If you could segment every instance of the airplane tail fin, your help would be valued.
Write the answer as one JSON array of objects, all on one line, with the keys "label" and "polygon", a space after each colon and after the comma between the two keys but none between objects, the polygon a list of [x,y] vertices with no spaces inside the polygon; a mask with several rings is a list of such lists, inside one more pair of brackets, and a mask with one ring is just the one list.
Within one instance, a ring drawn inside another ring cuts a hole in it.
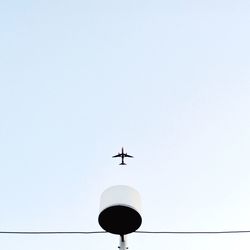
[{"label": "airplane tail fin", "polygon": [[125,163],[121,163],[118,165],[128,165]]}]

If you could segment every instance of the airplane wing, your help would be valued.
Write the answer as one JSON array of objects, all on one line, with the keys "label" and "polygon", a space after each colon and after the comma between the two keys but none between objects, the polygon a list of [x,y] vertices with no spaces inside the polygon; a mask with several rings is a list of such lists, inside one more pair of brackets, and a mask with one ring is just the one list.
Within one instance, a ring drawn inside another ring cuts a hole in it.
[{"label": "airplane wing", "polygon": [[129,157],[133,158],[133,156],[126,154],[124,154],[124,157]]},{"label": "airplane wing", "polygon": [[118,153],[117,155],[112,156],[113,158],[117,157],[121,157],[122,154]]}]

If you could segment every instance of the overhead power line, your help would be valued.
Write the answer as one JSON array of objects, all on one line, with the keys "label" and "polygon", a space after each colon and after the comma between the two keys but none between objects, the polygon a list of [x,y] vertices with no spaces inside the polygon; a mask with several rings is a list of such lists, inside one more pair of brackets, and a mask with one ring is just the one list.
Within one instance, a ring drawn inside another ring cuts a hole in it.
[{"label": "overhead power line", "polygon": [[107,233],[106,231],[0,231],[0,234],[96,234]]},{"label": "overhead power line", "polygon": [[228,231],[137,231],[134,233],[147,234],[235,234],[250,233],[250,230],[230,230]]},{"label": "overhead power line", "polygon": [[[230,230],[228,231],[137,231],[134,233],[145,234],[237,234],[250,233],[250,230]],[[28,235],[45,234],[91,234],[100,234],[109,233],[105,231],[0,231],[0,234],[24,234]]]}]

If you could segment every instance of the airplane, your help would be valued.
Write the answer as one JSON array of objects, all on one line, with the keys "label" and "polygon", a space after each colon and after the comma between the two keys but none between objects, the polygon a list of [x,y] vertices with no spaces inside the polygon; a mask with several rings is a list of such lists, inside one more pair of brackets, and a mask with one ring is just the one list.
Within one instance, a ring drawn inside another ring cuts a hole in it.
[{"label": "airplane", "polygon": [[128,164],[124,163],[124,158],[127,157],[133,158],[133,156],[129,155],[126,153],[124,153],[124,150],[122,146],[122,152],[117,154],[117,155],[112,156],[113,158],[117,157],[121,157],[122,161],[119,165],[126,165]]}]

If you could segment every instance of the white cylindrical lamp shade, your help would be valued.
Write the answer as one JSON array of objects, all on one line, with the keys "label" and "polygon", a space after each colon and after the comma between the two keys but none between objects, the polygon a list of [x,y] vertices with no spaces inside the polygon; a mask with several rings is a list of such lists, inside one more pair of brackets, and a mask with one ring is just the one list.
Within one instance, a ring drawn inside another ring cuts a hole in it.
[{"label": "white cylindrical lamp shade", "polygon": [[134,189],[128,186],[118,185],[120,186],[114,186],[109,188],[105,190],[101,196],[100,207],[100,213],[98,219],[100,226],[106,231],[114,234],[125,235],[133,232],[137,230],[140,226],[142,222],[142,219],[140,214],[141,210],[141,202],[139,193]]}]

